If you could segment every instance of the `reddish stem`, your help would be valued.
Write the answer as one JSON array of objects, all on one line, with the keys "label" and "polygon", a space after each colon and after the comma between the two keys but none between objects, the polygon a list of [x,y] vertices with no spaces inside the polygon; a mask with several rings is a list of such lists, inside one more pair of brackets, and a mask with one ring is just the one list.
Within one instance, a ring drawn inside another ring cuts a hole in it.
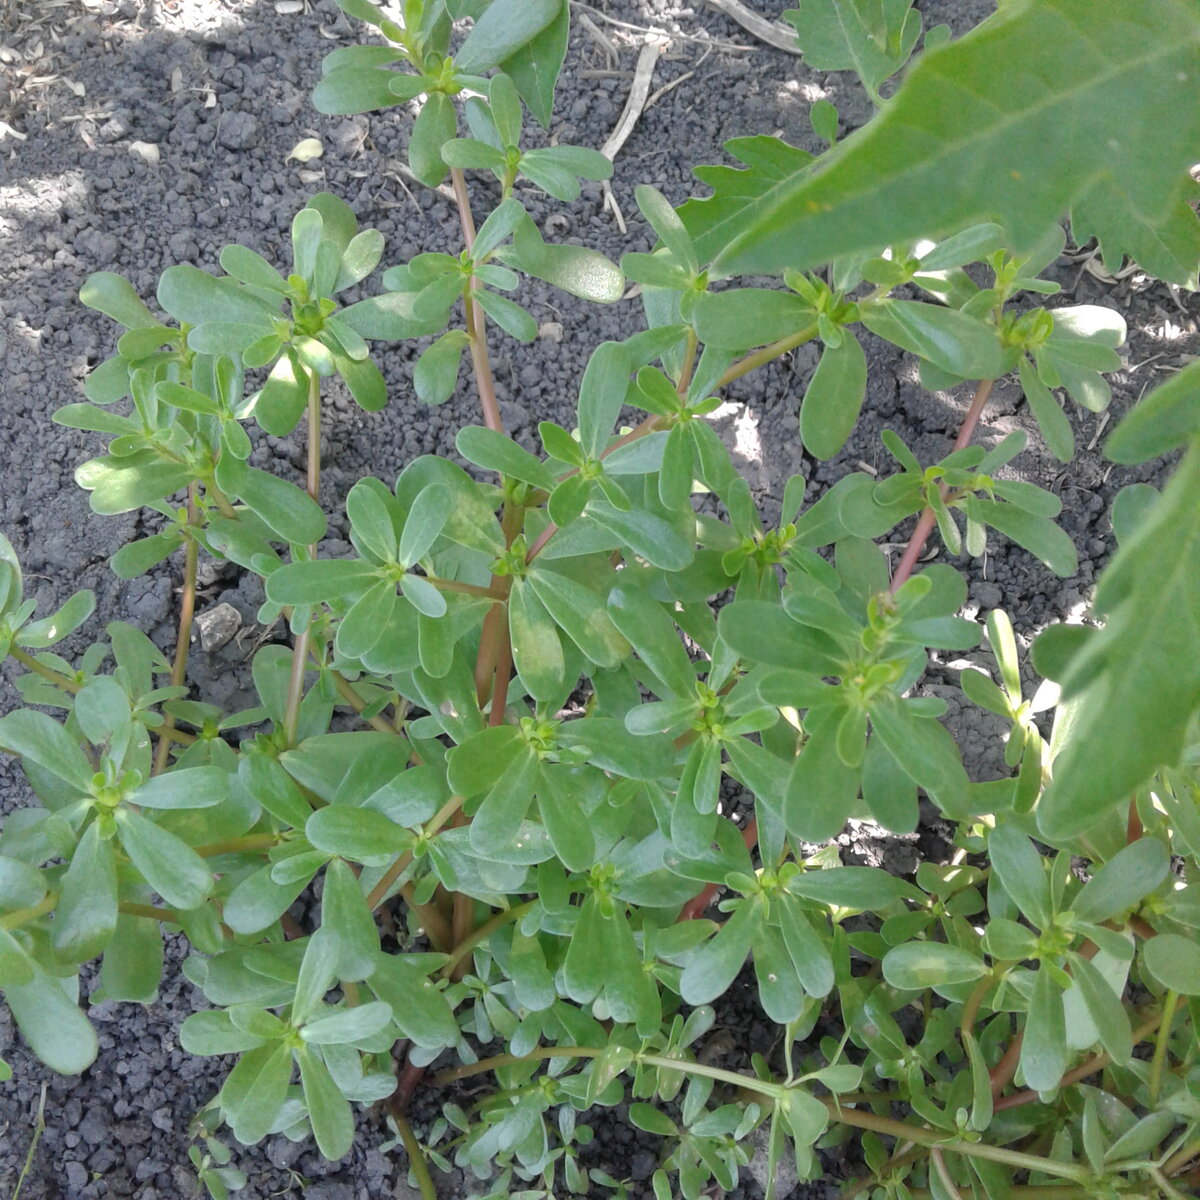
[{"label": "reddish stem", "polygon": [[[927,540],[936,525],[936,516],[933,510],[927,507],[923,511],[905,549],[891,581],[889,590],[894,594],[907,579],[912,575]],[[954,443],[954,451],[961,450],[969,444],[994,386],[994,380],[984,380],[979,383]],[[947,489],[940,484],[944,496]]]},{"label": "reddish stem", "polygon": [[[485,320],[473,295],[478,288],[478,281],[472,276],[464,300],[465,319],[473,364],[485,424],[490,429],[503,434],[504,428],[496,396],[494,379],[487,350]],[[451,168],[451,177],[466,249],[470,253],[475,243],[476,232],[464,175],[460,169]]]},{"label": "reddish stem", "polygon": [[389,1106],[395,1112],[402,1114],[406,1111],[416,1089],[426,1074],[426,1068],[414,1066],[411,1062],[407,1061],[398,1076],[398,1084],[396,1090],[389,1099]]},{"label": "reddish stem", "polygon": [[[701,918],[714,898],[720,885],[714,883],[708,885],[682,907],[676,921],[680,922]],[[752,820],[744,829],[742,834],[744,842],[748,851],[753,851],[758,839],[757,820]]]}]

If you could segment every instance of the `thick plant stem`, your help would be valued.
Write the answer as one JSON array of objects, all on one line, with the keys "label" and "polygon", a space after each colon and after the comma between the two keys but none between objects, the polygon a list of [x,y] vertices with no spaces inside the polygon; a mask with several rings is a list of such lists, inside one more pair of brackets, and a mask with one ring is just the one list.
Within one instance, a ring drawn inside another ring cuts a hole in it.
[{"label": "thick plant stem", "polygon": [[[485,321],[481,310],[473,295],[478,285],[473,277],[469,284],[464,300],[466,326],[484,421],[488,428],[503,433],[504,427],[496,395],[494,379],[487,350]],[[472,250],[475,239],[475,228],[465,178],[461,169],[451,168],[451,177],[466,249]]]},{"label": "thick plant stem", "polygon": [[[1088,1174],[1079,1166],[1005,1148],[964,1141],[935,1130],[880,1116],[872,1112],[842,1106],[834,1099],[822,1099],[832,1122],[868,1130],[906,1142],[989,1160],[1022,1170],[1037,1171],[1082,1183]],[[572,1046],[568,1047],[541,1047],[526,1055],[504,1054],[439,1073],[432,1082],[438,1086],[510,1065],[559,1057],[596,1058],[605,1052],[600,1048]],[[789,1091],[785,1085],[681,1059],[651,1054],[640,1054],[635,1057],[643,1064],[711,1078],[778,1099]]]},{"label": "thick plant stem", "polygon": [[448,952],[454,945],[453,931],[439,911],[432,905],[423,905],[416,902],[414,890],[410,882],[400,886],[400,892],[411,910],[417,915],[425,932],[436,949],[441,952]]},{"label": "thick plant stem", "polygon": [[946,1165],[944,1155],[937,1147],[931,1149],[930,1157],[938,1176],[945,1191],[953,1200],[963,1200],[962,1194],[957,1187]]},{"label": "thick plant stem", "polygon": [[[311,623],[301,631],[294,643],[285,714],[284,729],[288,745],[295,746],[297,739],[300,708],[304,693],[304,680],[309,652]],[[308,421],[306,490],[314,502],[319,502],[321,437],[320,381],[315,372],[310,372],[309,379],[307,413]],[[310,555],[315,554],[315,546],[310,546]]]},{"label": "thick plant stem", "polygon": [[[382,904],[396,881],[411,863],[413,856],[410,850],[399,855],[371,891],[367,898],[367,907],[373,911]],[[450,798],[433,818],[422,827],[422,834],[428,838],[450,822],[462,806],[462,796]]]},{"label": "thick plant stem", "polygon": [[[928,507],[923,510],[893,575],[889,590],[894,594],[912,574],[928,539],[936,525],[936,514]],[[953,449],[957,451],[966,447],[970,442],[994,386],[994,380],[983,380],[978,385],[955,441]]]},{"label": "thick plant stem", "polygon": [[511,922],[518,920],[534,906],[535,901],[528,901],[497,913],[477,928],[463,941],[456,945],[447,962],[441,969],[443,976],[451,976],[460,962],[467,958],[474,948],[488,939],[494,931]]},{"label": "thick plant stem", "polygon": [[214,479],[210,478],[205,481],[206,493],[216,506],[223,517],[234,520],[238,519],[238,515],[228,498],[216,483]]},{"label": "thick plant stem", "polygon": [[814,323],[794,333],[746,356],[731,365],[718,380],[714,390],[721,388],[756,369],[809,341],[816,337],[818,332],[818,325]]},{"label": "thick plant stem", "polygon": [[[195,537],[189,535],[186,544],[182,594],[175,651],[170,684],[176,688],[184,685],[189,654],[195,608],[199,544]],[[166,768],[169,760],[171,742],[166,733],[174,728],[174,716],[164,713],[164,724],[160,732],[151,774],[158,774]],[[189,532],[198,521],[197,485],[193,483],[188,487],[187,520]]]},{"label": "thick plant stem", "polygon": [[1150,1106],[1155,1107],[1160,1092],[1167,1052],[1170,1040],[1171,1028],[1180,998],[1179,992],[1168,990],[1164,997],[1162,1017],[1157,1036],[1148,1085]]},{"label": "thick plant stem", "polygon": [[427,1163],[418,1141],[402,1111],[393,1106],[390,1114],[404,1145],[422,1200],[437,1200],[437,1195]]},{"label": "thick plant stem", "polygon": [[58,901],[58,893],[49,893],[35,905],[0,915],[0,931],[9,931],[17,929],[36,920],[54,909]]},{"label": "thick plant stem", "polygon": [[[1101,1052],[1064,1074],[1058,1085],[1059,1089],[1066,1088],[1102,1070],[1110,1064],[1111,1058],[1107,1053]],[[1001,1111],[1037,1102],[1040,1098],[1038,1092],[1029,1089],[998,1098],[994,1101],[994,1111]],[[1134,1045],[1141,1043],[1158,1028],[1163,1018],[1159,1013],[1132,1032]],[[1017,1046],[1019,1055],[1020,1038],[1014,1040],[1013,1045]],[[997,1089],[993,1080],[993,1091]]]},{"label": "thick plant stem", "polygon": [[1200,1156],[1200,1138],[1194,1139],[1169,1159],[1163,1168],[1163,1173],[1169,1177],[1181,1174],[1188,1165],[1195,1159]]},{"label": "thick plant stem", "polygon": [[259,834],[249,834],[206,845],[195,847],[195,853],[203,858],[215,857],[226,854],[257,851],[270,849],[281,840],[280,835],[273,833],[261,833]]},{"label": "thick plant stem", "polygon": [[178,914],[172,910],[159,907],[128,902],[121,902],[118,906],[118,910],[121,914],[175,924],[179,923]]},{"label": "thick plant stem", "polygon": [[9,655],[32,672],[56,686],[72,694],[78,693],[83,685],[75,680],[59,673],[48,667],[19,647],[13,645],[9,651]]},{"label": "thick plant stem", "polygon": [[442,1086],[460,1079],[489,1072],[502,1067],[533,1061],[540,1061],[559,1057],[592,1058],[598,1057],[603,1051],[595,1048],[567,1046],[569,1047],[540,1047],[525,1055],[501,1054],[474,1063],[470,1063],[441,1072],[433,1078],[432,1083],[436,1086]]},{"label": "thick plant stem", "polygon": [[686,397],[693,375],[697,357],[698,343],[698,338],[693,328],[689,326],[687,330],[687,336],[684,359],[681,370],[679,381],[676,388],[676,393],[682,400]]},{"label": "thick plant stem", "polygon": [[[367,705],[354,689],[352,684],[339,672],[331,672],[335,687],[344,701],[362,717]],[[397,731],[381,717],[376,715],[368,718],[363,718],[372,728],[380,732],[393,734]]]},{"label": "thick plant stem", "polygon": [[[683,906],[675,921],[679,922],[701,918],[717,893],[719,885],[709,884]],[[748,851],[752,851],[757,843],[757,820],[752,820],[743,831],[743,839]]]}]

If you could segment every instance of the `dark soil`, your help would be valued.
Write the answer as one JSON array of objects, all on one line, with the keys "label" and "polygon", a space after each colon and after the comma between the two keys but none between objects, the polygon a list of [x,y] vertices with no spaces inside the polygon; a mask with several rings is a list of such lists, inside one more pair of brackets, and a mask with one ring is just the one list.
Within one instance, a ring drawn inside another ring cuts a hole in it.
[{"label": "dark soil", "polygon": [[[451,203],[401,176],[408,115],[326,119],[308,103],[322,55],[361,36],[330,0],[308,0],[306,14],[269,0],[0,0],[0,221],[4,287],[0,294],[0,381],[8,429],[0,448],[0,527],[23,557],[29,591],[46,613],[77,587],[96,590],[99,609],[84,631],[92,639],[114,618],[131,619],[167,647],[174,637],[172,570],[122,584],[106,569],[108,556],[142,529],[143,517],[94,518],[71,473],[101,446],[97,436],[51,425],[53,409],[79,399],[82,379],[114,349],[114,326],[78,304],[78,288],[92,270],[118,270],[151,300],[161,270],[179,261],[214,269],[221,245],[238,241],[278,260],[294,213],[312,192],[331,189],[388,238],[387,264],[429,249],[458,250],[458,223]],[[721,143],[732,136],[768,132],[816,150],[807,117],[809,103],[823,93],[838,104],[847,129],[868,119],[868,107],[851,77],[813,73],[798,58],[769,49],[701,0],[597,0],[597,8],[577,7],[610,42],[615,58],[577,21],[551,133],[562,142],[599,147],[618,121],[639,47],[651,26],[668,36],[653,88],[687,77],[644,114],[617,159],[613,190],[629,228],[623,235],[594,185],[568,209],[531,192],[523,197],[550,237],[595,246],[613,257],[651,245],[632,198],[637,183],[653,183],[677,203],[696,191],[692,165],[722,160]],[[177,969],[186,947],[175,943],[158,1001],[147,1007],[100,1005],[90,1009],[102,1037],[99,1061],[80,1079],[48,1075],[24,1050],[0,1004],[0,1051],[17,1073],[0,1091],[0,1194],[10,1196],[31,1141],[38,1096],[46,1088],[46,1124],[22,1200],[163,1199],[194,1194],[186,1153],[188,1121],[219,1087],[227,1063],[190,1058],[177,1047],[177,1027],[197,998]],[[947,452],[969,397],[921,391],[912,361],[868,338],[872,387],[863,421],[843,454],[829,464],[807,462],[798,443],[795,413],[816,359],[810,347],[732,386],[718,420],[767,510],[779,504],[786,478],[799,471],[820,491],[860,463],[888,470],[878,431],[893,427],[926,462]],[[989,445],[1017,427],[1031,432],[1030,448],[1012,465],[1017,473],[1062,494],[1065,526],[1080,550],[1079,574],[1065,582],[996,536],[984,561],[971,563],[969,615],[1003,604],[1024,640],[1050,621],[1079,613],[1113,546],[1107,510],[1118,487],[1153,474],[1112,468],[1095,450],[1109,417],[1071,409],[1082,455],[1065,470],[1045,451],[1015,386],[999,385],[978,434]],[[541,418],[572,424],[575,389],[591,347],[642,327],[638,301],[593,309],[535,282],[521,297],[543,325],[543,337],[527,348],[495,335],[493,354],[505,423],[527,447]],[[414,346],[385,353],[393,400],[385,412],[367,416],[335,391],[326,410],[324,497],[334,511],[326,553],[345,552],[339,498],[366,472],[390,479],[420,452],[453,455],[456,429],[479,418],[472,386],[440,409],[420,407],[409,383]],[[1197,303],[1135,273],[1115,282],[1065,259],[1048,273],[1064,285],[1063,303],[1100,303],[1122,311],[1130,325],[1125,368],[1114,376],[1113,419],[1197,347]],[[389,1137],[378,1115],[362,1113],[355,1151],[339,1164],[324,1163],[311,1145],[278,1139],[234,1154],[251,1181],[240,1196],[348,1200],[410,1196],[403,1153],[378,1150]],[[235,708],[246,690],[260,593],[256,583],[218,574],[207,578],[201,608],[228,603],[243,617],[243,633],[212,654],[195,650],[190,675],[200,697]],[[924,686],[943,695],[975,779],[1004,770],[994,720],[957,702],[955,665],[936,661]],[[747,1051],[773,1052],[777,1036],[745,986],[726,996],[717,1019],[725,1065],[745,1065]],[[618,1177],[646,1180],[656,1165],[656,1146],[609,1112],[597,1112],[593,1161]],[[909,872],[940,836],[935,826],[902,840],[860,824],[842,837],[844,857]],[[947,19],[959,34],[992,10],[985,1],[917,0],[928,26]],[[253,433],[255,465],[289,474],[301,465],[301,443]],[[18,769],[0,758],[0,814],[31,801]],[[830,1196],[843,1168],[834,1150],[825,1182],[797,1188],[793,1197]],[[319,136],[325,156],[304,166],[287,157],[298,141]],[[786,0],[759,0],[757,10],[777,17]],[[445,1195],[465,1197],[467,1181],[448,1180]],[[761,1194],[748,1172],[735,1196]]]}]

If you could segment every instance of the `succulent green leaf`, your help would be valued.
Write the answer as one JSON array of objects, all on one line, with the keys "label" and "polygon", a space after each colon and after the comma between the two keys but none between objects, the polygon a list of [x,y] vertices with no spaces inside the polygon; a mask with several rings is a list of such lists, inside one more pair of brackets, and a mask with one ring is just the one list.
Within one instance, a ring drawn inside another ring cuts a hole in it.
[{"label": "succulent green leaf", "polygon": [[680,994],[686,1003],[693,1005],[707,1004],[727,991],[750,953],[753,938],[762,913],[754,902],[746,902],[739,906],[717,931],[716,935],[697,950],[689,959],[680,978]]},{"label": "succulent green leaf", "polygon": [[305,826],[305,837],[317,849],[355,861],[370,861],[400,854],[412,844],[412,835],[376,810],[338,804],[328,806],[312,813]]},{"label": "succulent green leaf", "polygon": [[1011,365],[994,328],[958,310],[916,301],[883,300],[862,309],[862,322],[871,332],[911,352],[953,375],[965,378],[992,379],[1004,373]]},{"label": "succulent green leaf", "polygon": [[204,902],[212,890],[214,882],[212,873],[196,852],[175,834],[127,807],[118,811],[118,827],[122,845],[137,869],[146,881],[169,905],[180,910],[194,909]]},{"label": "succulent green leaf", "polygon": [[429,95],[414,124],[409,142],[409,162],[413,172],[421,182],[430,187],[436,187],[444,178],[447,168],[441,156],[441,147],[456,135],[457,119],[454,103],[447,94],[439,91]]},{"label": "succulent green leaf", "polygon": [[459,71],[469,74],[480,74],[502,63],[506,63],[506,71],[512,75],[512,65],[506,62],[528,45],[559,16],[563,6],[563,0],[494,0],[478,19],[455,56],[455,64]]},{"label": "succulent green leaf", "polygon": [[856,425],[866,392],[867,370],[865,355],[856,337],[847,329],[840,345],[836,348],[827,346],[805,393],[800,414],[800,433],[806,448],[818,459],[831,458],[845,443]]},{"label": "succulent green leaf", "polygon": [[267,592],[272,602],[284,605],[302,605],[323,603],[342,597],[361,593],[378,581],[379,577],[376,569],[361,559],[318,559],[310,561],[285,564],[268,577]]},{"label": "succulent green leaf", "polygon": [[0,718],[0,747],[60,779],[83,795],[88,793],[93,772],[83,751],[63,726],[48,715],[34,709],[19,709]]},{"label": "succulent green leaf", "polygon": [[1037,851],[1028,837],[1011,826],[1002,826],[993,830],[988,839],[988,850],[994,873],[1020,912],[1039,928],[1044,929],[1049,926],[1053,913],[1048,876],[1045,870],[1045,861]]},{"label": "succulent green leaf", "polygon": [[766,345],[810,327],[815,330],[815,316],[811,307],[803,298],[790,292],[750,288],[737,288],[703,296],[697,303],[695,314],[695,326],[698,337],[704,344],[735,351]]},{"label": "succulent green leaf", "polygon": [[558,14],[539,32],[500,64],[501,68],[512,80],[530,112],[545,129],[550,125],[555,88],[566,55],[570,25],[570,12],[568,3],[562,2]]},{"label": "succulent green leaf", "polygon": [[1200,362],[1188,364],[1144,398],[1121,422],[1105,444],[1105,453],[1110,459],[1123,464],[1138,463],[1170,452],[1200,433]]},{"label": "succulent green leaf", "polygon": [[100,954],[114,935],[117,924],[117,873],[112,841],[101,837],[98,822],[93,820],[84,831],[63,879],[52,930],[52,943],[56,953],[64,962],[75,963],[86,961]]},{"label": "succulent green leaf", "polygon": [[1048,1092],[1057,1089],[1069,1062],[1069,1050],[1067,1046],[1063,997],[1049,970],[1044,967],[1036,972],[1021,1048],[1020,1063],[1028,1087],[1040,1092]]},{"label": "succulent green leaf", "polygon": [[529,582],[524,579],[515,579],[508,603],[509,623],[514,663],[524,685],[536,700],[550,700],[559,694],[565,681],[565,665],[561,641],[554,622]]},{"label": "succulent green leaf", "polygon": [[90,504],[93,511],[102,515],[114,515],[134,510],[161,500],[187,487],[196,477],[189,466],[161,460],[153,450],[144,450],[125,457],[105,457],[89,460],[76,469],[75,479],[81,488],[91,492]]},{"label": "succulent green leaf", "polygon": [[391,83],[398,75],[383,66],[352,65],[330,71],[317,84],[312,93],[313,104],[317,111],[327,115],[351,115],[375,111],[402,103],[404,98],[392,92]]},{"label": "succulent green leaf", "polygon": [[318,1148],[326,1160],[335,1161],[349,1153],[354,1139],[354,1120],[350,1105],[338,1088],[328,1067],[312,1052],[306,1049],[298,1054],[303,1096]]},{"label": "succulent green leaf", "polygon": [[987,973],[988,968],[981,958],[962,947],[922,940],[910,942],[891,948],[883,957],[882,967],[885,980],[892,986],[902,990],[922,991],[928,988],[971,982]]},{"label": "succulent green leaf", "polygon": [[110,272],[96,272],[89,276],[80,289],[80,301],[85,305],[108,316],[128,329],[151,328],[160,324],[128,281],[121,276]]},{"label": "succulent green leaf", "polygon": [[453,394],[457,385],[463,352],[470,340],[462,330],[451,330],[440,337],[422,353],[414,369],[414,385],[419,399],[425,404],[436,405],[446,402]]},{"label": "succulent green leaf", "polygon": [[292,1050],[286,1042],[269,1043],[244,1054],[228,1077],[219,1097],[234,1136],[244,1145],[251,1145],[265,1137],[274,1124],[285,1102],[293,1068]]},{"label": "succulent green leaf", "polygon": [[[92,1064],[98,1052],[98,1040],[94,1029],[75,1001],[64,989],[59,979],[52,976],[39,964],[26,956],[32,976],[26,983],[13,981],[5,983],[5,999],[19,1029],[36,1056],[52,1070],[65,1075],[80,1074]],[[0,953],[3,947],[5,935],[0,935]]]},{"label": "succulent green leaf", "polygon": [[527,274],[545,281],[570,294],[595,303],[613,304],[624,295],[625,279],[621,269],[604,255],[590,248],[545,242],[533,221],[528,219],[517,226],[512,246],[500,248],[496,256]]},{"label": "succulent green leaf", "polygon": [[1132,910],[1148,895],[1156,890],[1166,878],[1170,868],[1169,855],[1163,843],[1155,838],[1145,837],[1127,845],[1100,867],[1070,904],[1071,909],[1080,920],[1099,924]]},{"label": "succulent green leaf", "polygon": [[268,472],[247,466],[244,477],[239,481],[239,498],[258,515],[267,526],[283,540],[297,544],[317,543],[326,533],[325,513],[315,501],[295,485]]},{"label": "succulent green leaf", "polygon": [[264,1038],[239,1028],[233,1022],[228,1010],[206,1010],[190,1014],[183,1022],[180,1028],[180,1044],[187,1053],[204,1057],[240,1053],[263,1046]]},{"label": "succulent green leaf", "polygon": [[1200,996],[1200,949],[1194,939],[1171,933],[1160,933],[1145,943],[1142,953],[1142,962],[1147,972],[1160,986],[1188,996]]}]

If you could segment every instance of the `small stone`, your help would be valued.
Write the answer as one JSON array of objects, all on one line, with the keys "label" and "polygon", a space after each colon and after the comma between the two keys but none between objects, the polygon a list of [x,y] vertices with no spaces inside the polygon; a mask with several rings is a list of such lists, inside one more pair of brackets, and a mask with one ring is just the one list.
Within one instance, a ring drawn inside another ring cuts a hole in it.
[{"label": "small stone", "polygon": [[154,143],[139,141],[132,141],[128,147],[130,155],[139,159],[148,165],[155,166],[160,162],[161,154],[158,145]]},{"label": "small stone", "polygon": [[234,112],[221,117],[218,133],[218,141],[225,148],[231,150],[245,150],[257,145],[260,135],[259,124],[256,118],[249,113]]},{"label": "small stone", "polygon": [[[769,1151],[769,1126],[759,1126],[750,1136],[749,1140],[754,1149],[753,1157],[747,1166],[749,1172],[757,1183],[764,1191],[768,1189],[770,1160]],[[775,1166],[775,1194],[779,1196],[788,1196],[796,1189],[799,1183],[794,1156],[789,1153],[781,1154]]]},{"label": "small stone", "polygon": [[72,1191],[76,1191],[86,1186],[88,1182],[88,1174],[84,1165],[76,1161],[68,1161],[65,1165],[65,1173],[68,1186]]},{"label": "small stone", "polygon": [[130,115],[124,110],[117,110],[99,129],[98,133],[102,141],[110,142],[119,140],[129,132],[130,126]]},{"label": "small stone", "polygon": [[203,651],[207,653],[215,652],[228,643],[241,628],[242,618],[238,610],[228,603],[221,603],[198,614],[195,620],[196,629]]},{"label": "small stone", "polygon": [[564,339],[565,333],[563,325],[556,321],[549,321],[541,324],[538,330],[538,339],[555,344],[561,344]]}]

